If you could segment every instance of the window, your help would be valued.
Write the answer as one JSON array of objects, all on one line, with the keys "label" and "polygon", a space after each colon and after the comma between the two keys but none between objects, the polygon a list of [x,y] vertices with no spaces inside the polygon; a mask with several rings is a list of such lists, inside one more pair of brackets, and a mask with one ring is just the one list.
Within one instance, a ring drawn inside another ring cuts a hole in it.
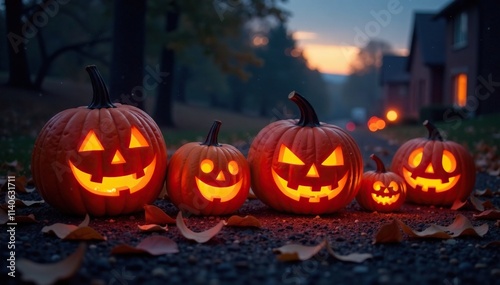
[{"label": "window", "polygon": [[463,47],[467,45],[467,31],[468,19],[466,11],[461,13],[455,16],[453,24],[454,33],[453,36],[453,45],[455,48],[459,48]]},{"label": "window", "polygon": [[464,73],[459,73],[461,74],[457,74],[454,78],[454,104],[460,107],[464,107],[466,105],[467,97],[467,75]]}]

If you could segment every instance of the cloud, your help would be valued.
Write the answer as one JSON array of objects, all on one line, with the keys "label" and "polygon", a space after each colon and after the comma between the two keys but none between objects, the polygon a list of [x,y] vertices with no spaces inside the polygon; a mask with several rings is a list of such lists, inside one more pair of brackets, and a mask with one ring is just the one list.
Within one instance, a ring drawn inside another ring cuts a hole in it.
[{"label": "cloud", "polygon": [[312,40],[317,39],[318,35],[318,34],[314,32],[300,31],[295,31],[297,32],[293,32],[293,39],[297,41],[306,40]]},{"label": "cloud", "polygon": [[329,73],[347,75],[350,71],[350,63],[356,56],[359,50],[359,48],[352,46],[329,45],[311,44],[302,44],[301,47],[304,51],[304,55],[308,62],[309,67],[318,69],[321,73]]}]

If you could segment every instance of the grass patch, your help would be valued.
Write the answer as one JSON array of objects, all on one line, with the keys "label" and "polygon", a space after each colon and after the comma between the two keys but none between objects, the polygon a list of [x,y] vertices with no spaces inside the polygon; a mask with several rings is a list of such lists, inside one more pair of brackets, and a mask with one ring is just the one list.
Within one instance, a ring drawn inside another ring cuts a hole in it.
[{"label": "grass patch", "polygon": [[[500,144],[500,124],[498,123],[500,120],[500,114],[491,114],[489,115],[479,116],[475,118],[461,120],[448,123],[444,122],[437,122],[436,125],[439,129],[446,140],[451,140],[467,146],[472,151],[474,151],[477,144],[481,142],[491,146],[496,146]],[[401,144],[410,139],[420,137],[427,137],[427,132],[426,128],[419,124],[416,125],[391,125],[378,133],[383,136],[383,137]]]}]

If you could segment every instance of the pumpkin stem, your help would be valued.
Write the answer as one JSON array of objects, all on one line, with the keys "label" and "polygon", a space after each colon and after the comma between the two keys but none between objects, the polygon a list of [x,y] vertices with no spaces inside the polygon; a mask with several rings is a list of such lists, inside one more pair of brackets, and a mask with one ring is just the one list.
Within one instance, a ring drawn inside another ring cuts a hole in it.
[{"label": "pumpkin stem", "polygon": [[370,158],[375,161],[377,169],[376,170],[377,173],[385,173],[387,172],[384,164],[380,158],[374,154],[372,154],[371,153]]},{"label": "pumpkin stem", "polygon": [[427,128],[429,136],[428,137],[429,140],[436,140],[443,141],[443,138],[436,126],[427,120],[426,119],[423,123],[423,125]]},{"label": "pumpkin stem", "polygon": [[288,95],[288,99],[292,101],[299,107],[301,114],[300,118],[297,124],[299,126],[305,127],[306,126],[315,127],[320,125],[317,115],[314,109],[310,103],[303,97],[295,91],[293,91]]},{"label": "pumpkin stem", "polygon": [[222,125],[221,121],[217,120],[215,120],[210,130],[209,131],[205,140],[201,145],[214,146],[221,146],[218,142],[218,134],[220,129],[221,123]]},{"label": "pumpkin stem", "polygon": [[95,65],[90,65],[86,67],[86,68],[91,80],[93,91],[93,98],[91,103],[86,107],[89,109],[114,108],[117,108],[112,102],[108,90],[102,77],[99,71]]}]

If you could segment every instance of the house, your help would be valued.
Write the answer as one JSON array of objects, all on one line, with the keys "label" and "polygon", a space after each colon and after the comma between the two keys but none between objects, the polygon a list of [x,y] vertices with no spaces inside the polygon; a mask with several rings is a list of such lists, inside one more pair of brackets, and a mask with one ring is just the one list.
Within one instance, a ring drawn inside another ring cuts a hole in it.
[{"label": "house", "polygon": [[[499,15],[500,7],[500,1],[482,0],[455,0],[442,9],[436,16],[435,20],[445,21],[445,29],[446,33],[444,47],[446,60],[444,74],[444,102],[449,103],[461,108],[465,115],[474,115],[500,112],[500,19]],[[445,121],[453,118],[447,118],[445,113]]]},{"label": "house", "polygon": [[384,114],[391,110],[395,111],[398,114],[406,114],[409,108],[408,99],[409,75],[406,69],[407,63],[407,57],[394,55],[384,55],[382,59],[382,65],[380,71],[380,84],[382,87],[383,100],[382,105]]},{"label": "house", "polygon": [[447,103],[443,95],[443,79],[445,67],[445,31],[446,23],[444,19],[436,19],[434,13],[415,13],[414,18],[413,30],[411,37],[410,49],[406,67],[409,74],[410,74],[409,85],[408,108],[406,112],[405,117],[409,119],[419,119],[422,107],[427,106],[446,105]]}]

